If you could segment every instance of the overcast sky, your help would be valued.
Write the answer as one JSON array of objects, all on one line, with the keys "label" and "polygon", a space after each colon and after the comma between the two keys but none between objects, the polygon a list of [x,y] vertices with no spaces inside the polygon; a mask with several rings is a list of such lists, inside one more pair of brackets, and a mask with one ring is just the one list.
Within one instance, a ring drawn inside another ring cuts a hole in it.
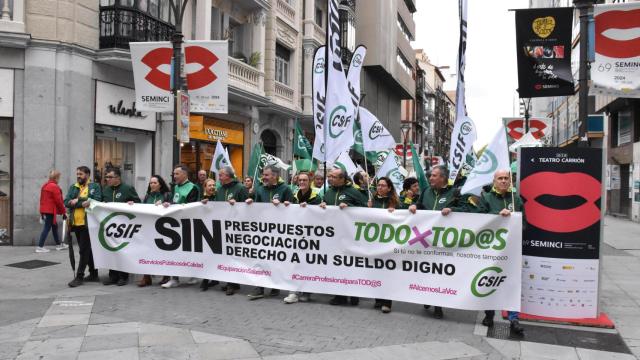
[{"label": "overcast sky", "polygon": [[[502,117],[509,117],[513,115],[517,84],[517,69],[516,62],[514,13],[507,10],[528,7],[528,0],[494,0],[488,1],[468,0],[468,18],[466,64],[465,78],[466,82],[466,103],[469,116],[473,119],[478,129],[478,140],[476,147],[481,146],[489,141],[500,123]],[[423,48],[435,66],[450,66],[455,73],[459,35],[458,0],[416,0],[417,12],[413,15],[416,26],[416,40],[413,44],[414,49]],[[450,79],[444,89],[455,89],[455,82]]]}]

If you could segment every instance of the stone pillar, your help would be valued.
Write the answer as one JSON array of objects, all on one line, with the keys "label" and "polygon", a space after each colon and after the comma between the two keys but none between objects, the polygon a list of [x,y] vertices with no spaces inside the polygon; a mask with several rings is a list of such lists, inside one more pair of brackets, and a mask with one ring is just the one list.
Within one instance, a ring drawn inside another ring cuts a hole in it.
[{"label": "stone pillar", "polygon": [[195,17],[196,25],[195,29],[196,31],[195,35],[195,39],[200,40],[211,40],[211,12],[212,4],[211,0],[197,0],[196,5],[196,12]]}]

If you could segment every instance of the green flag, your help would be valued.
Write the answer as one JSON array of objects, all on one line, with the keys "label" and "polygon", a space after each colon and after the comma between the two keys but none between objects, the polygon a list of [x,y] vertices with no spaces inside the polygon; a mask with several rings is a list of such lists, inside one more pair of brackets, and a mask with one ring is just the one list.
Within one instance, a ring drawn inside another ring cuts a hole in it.
[{"label": "green flag", "polygon": [[426,177],[425,172],[420,162],[421,155],[416,152],[414,145],[411,141],[410,144],[412,155],[412,159],[414,170],[416,174],[419,184],[421,191],[429,187],[429,184]]},{"label": "green flag", "polygon": [[256,181],[255,176],[259,175],[260,167],[260,163],[261,156],[263,152],[262,146],[259,142],[253,148],[247,171],[248,171],[247,176],[251,177]]},{"label": "green flag", "polygon": [[300,160],[295,160],[294,159],[296,175],[297,174],[301,172],[315,172],[317,169],[317,162],[314,158],[313,160],[309,159],[298,159]]},{"label": "green flag", "polygon": [[312,149],[311,145],[304,135],[299,123],[296,119],[295,126],[295,133],[292,146],[294,155],[302,159],[311,159]]}]

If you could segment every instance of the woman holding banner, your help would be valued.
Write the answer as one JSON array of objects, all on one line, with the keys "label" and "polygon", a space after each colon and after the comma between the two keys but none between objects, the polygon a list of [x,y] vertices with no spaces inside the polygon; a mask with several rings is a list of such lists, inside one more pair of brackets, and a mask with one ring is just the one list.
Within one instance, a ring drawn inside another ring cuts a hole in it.
[{"label": "woman holding banner", "polygon": [[[368,208],[374,208],[387,209],[391,214],[397,207],[402,207],[393,184],[389,178],[385,177],[382,177],[377,180],[376,191],[368,202]],[[391,310],[392,301],[384,299],[375,299],[374,309],[380,308],[383,313],[389,313]]]}]

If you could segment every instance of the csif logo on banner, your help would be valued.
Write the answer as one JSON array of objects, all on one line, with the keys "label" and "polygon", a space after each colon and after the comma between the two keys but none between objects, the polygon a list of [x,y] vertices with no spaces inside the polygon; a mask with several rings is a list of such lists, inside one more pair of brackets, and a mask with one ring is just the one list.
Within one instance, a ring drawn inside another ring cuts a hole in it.
[{"label": "csif logo on banner", "polygon": [[342,105],[338,105],[330,114],[330,119],[329,134],[332,138],[336,138],[340,136],[348,127],[351,122],[352,116],[346,113],[346,107]]},{"label": "csif logo on banner", "polygon": [[462,160],[466,153],[466,149],[467,145],[465,138],[468,135],[473,131],[473,126],[470,121],[466,121],[461,124],[460,131],[457,138],[453,154],[454,154],[454,158],[452,160],[455,169],[459,169],[461,165]]},{"label": "csif logo on banner", "polygon": [[481,158],[476,161],[471,173],[470,172],[469,177],[475,177],[480,175],[493,174],[497,169],[498,165],[498,161],[495,154],[491,151],[488,148],[483,151]]},{"label": "csif logo on banner", "polygon": [[384,132],[384,128],[380,122],[381,121],[375,121],[375,122],[371,128],[368,135],[370,140],[374,140],[379,137],[382,136]]},{"label": "csif logo on banner", "polygon": [[503,271],[500,267],[492,266],[481,270],[476,274],[472,280],[470,287],[472,294],[477,297],[486,297],[495,293],[498,287],[504,283],[507,278],[507,275],[500,275]]},{"label": "csif logo on banner", "polygon": [[[123,212],[114,212],[103,219],[100,223],[98,238],[101,245],[104,249],[112,252],[116,252],[126,247],[130,242],[125,239],[132,239],[134,235],[140,231],[142,225],[133,223],[126,222],[121,218],[124,217],[130,221],[136,218],[136,216],[132,214]],[[111,243],[115,244],[113,247]]]}]

